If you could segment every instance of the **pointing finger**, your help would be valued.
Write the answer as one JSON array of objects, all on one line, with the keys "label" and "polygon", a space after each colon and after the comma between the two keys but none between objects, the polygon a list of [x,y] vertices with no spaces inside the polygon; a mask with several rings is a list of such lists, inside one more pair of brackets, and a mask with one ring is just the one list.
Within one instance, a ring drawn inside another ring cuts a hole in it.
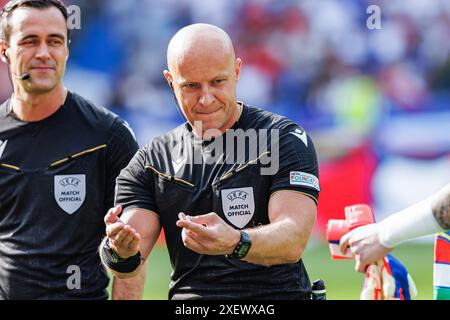
[{"label": "pointing finger", "polygon": [[178,227],[188,229],[189,231],[201,234],[205,234],[207,230],[208,229],[204,226],[200,224],[193,222],[189,220],[178,220],[176,224]]},{"label": "pointing finger", "polygon": [[112,208],[107,211],[109,212],[105,215],[104,220],[105,224],[110,224],[115,223],[118,218],[118,215],[122,212],[122,208],[119,204],[118,206]]},{"label": "pointing finger", "polygon": [[187,218],[184,212],[180,212],[178,216],[179,219],[182,220],[187,220]]},{"label": "pointing finger", "polygon": [[204,215],[197,216],[187,217],[190,221],[200,224],[204,225],[208,225],[216,223],[218,219],[220,219],[216,213],[212,212]]}]

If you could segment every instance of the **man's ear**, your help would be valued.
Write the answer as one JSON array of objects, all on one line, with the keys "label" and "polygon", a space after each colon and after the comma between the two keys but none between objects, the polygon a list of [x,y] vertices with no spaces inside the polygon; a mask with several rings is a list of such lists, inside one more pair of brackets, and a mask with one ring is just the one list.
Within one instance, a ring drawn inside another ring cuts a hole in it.
[{"label": "man's ear", "polygon": [[173,83],[173,78],[169,71],[168,70],[164,70],[163,73],[164,76],[172,90],[174,90]]},{"label": "man's ear", "polygon": [[238,82],[240,78],[242,64],[242,60],[239,58],[236,59],[235,70],[236,82]]},{"label": "man's ear", "polygon": [[9,59],[7,53],[7,45],[5,41],[1,40],[0,41],[0,57],[3,62],[7,64],[9,64]]}]

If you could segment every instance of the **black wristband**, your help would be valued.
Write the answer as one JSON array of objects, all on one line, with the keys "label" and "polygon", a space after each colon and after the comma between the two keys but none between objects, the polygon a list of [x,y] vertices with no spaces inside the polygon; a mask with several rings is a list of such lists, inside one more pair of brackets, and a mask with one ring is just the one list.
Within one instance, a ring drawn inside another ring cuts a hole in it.
[{"label": "black wristband", "polygon": [[106,240],[102,248],[101,253],[102,259],[106,266],[112,270],[121,273],[130,273],[134,271],[138,268],[141,263],[141,255],[139,251],[136,255],[130,257],[125,259],[120,257],[109,245],[109,239]]}]

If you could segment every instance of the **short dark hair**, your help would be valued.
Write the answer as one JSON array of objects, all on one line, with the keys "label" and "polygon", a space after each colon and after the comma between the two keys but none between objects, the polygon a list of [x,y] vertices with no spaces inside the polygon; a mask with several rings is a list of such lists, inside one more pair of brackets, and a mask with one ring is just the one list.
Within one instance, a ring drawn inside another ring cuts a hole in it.
[{"label": "short dark hair", "polygon": [[[68,16],[68,12],[67,8],[64,3],[59,0],[11,0],[6,4],[0,12],[0,40],[3,40],[9,43],[11,28],[9,24],[9,19],[14,11],[18,8],[23,7],[35,8],[40,9],[45,9],[55,7],[60,10],[65,20],[67,25]],[[69,37],[70,30],[67,27],[67,36]]]}]

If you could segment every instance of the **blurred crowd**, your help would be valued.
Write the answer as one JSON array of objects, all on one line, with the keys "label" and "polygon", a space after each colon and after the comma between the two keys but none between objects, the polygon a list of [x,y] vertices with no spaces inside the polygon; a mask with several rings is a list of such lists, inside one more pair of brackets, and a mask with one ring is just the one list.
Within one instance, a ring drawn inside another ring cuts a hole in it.
[{"label": "blurred crowd", "polygon": [[[188,24],[202,22],[215,24],[229,32],[244,63],[237,96],[246,103],[288,116],[306,128],[315,140],[321,166],[321,197],[319,227],[330,217],[343,217],[343,207],[356,201],[369,203],[386,214],[437,190],[450,176],[450,2],[446,0],[381,1],[351,0],[138,0],[68,0],[65,4],[75,4],[81,7],[82,28],[73,32],[69,64],[65,82],[69,88],[114,111],[127,119],[134,128],[141,144],[182,122],[162,73],[166,65],[166,48],[171,36],[180,28]],[[370,30],[365,23],[370,15],[366,9],[374,3],[381,9],[381,29]],[[6,66],[0,67],[0,100],[5,100],[11,93]],[[398,197],[405,188],[412,192]]]}]

